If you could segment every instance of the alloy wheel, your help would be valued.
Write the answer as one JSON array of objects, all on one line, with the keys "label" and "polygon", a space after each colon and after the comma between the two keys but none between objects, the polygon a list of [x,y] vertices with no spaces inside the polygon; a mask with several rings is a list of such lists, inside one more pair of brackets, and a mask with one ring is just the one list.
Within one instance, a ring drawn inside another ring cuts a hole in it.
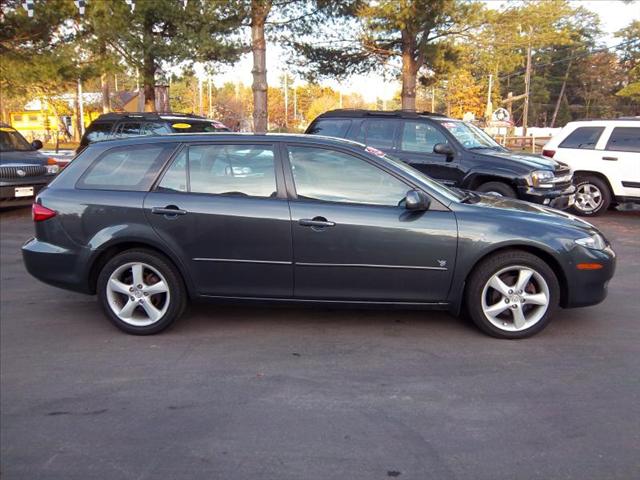
[{"label": "alloy wheel", "polygon": [[581,211],[586,213],[590,213],[598,210],[602,204],[603,200],[603,195],[600,189],[595,185],[591,183],[584,183],[579,185],[576,191],[575,202],[576,207]]},{"label": "alloy wheel", "polygon": [[129,325],[140,327],[152,325],[161,319],[168,309],[170,302],[169,286],[163,275],[155,268],[145,263],[139,262],[130,262],[120,266],[110,275],[106,287],[107,298],[109,307],[118,318]]},{"label": "alloy wheel", "polygon": [[484,287],[482,294],[482,309],[486,317],[494,326],[503,331],[514,332],[525,330],[533,326],[543,318],[549,307],[550,301],[549,287],[543,276],[531,267],[517,265],[503,268],[489,278]]}]

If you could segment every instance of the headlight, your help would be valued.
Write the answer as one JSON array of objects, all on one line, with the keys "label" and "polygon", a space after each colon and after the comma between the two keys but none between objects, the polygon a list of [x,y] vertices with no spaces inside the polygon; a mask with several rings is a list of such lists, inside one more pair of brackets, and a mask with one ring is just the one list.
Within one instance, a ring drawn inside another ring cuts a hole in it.
[{"label": "headlight", "polygon": [[46,166],[47,174],[49,175],[53,175],[59,172],[59,166],[57,165],[48,165]]},{"label": "headlight", "polygon": [[553,187],[552,182],[554,178],[554,172],[547,170],[540,170],[532,172],[527,178],[528,185],[535,187],[540,188],[549,188]]},{"label": "headlight", "polygon": [[603,236],[597,233],[593,233],[592,235],[587,237],[581,238],[574,240],[574,242],[584,247],[597,250],[602,250],[606,248],[607,244]]}]

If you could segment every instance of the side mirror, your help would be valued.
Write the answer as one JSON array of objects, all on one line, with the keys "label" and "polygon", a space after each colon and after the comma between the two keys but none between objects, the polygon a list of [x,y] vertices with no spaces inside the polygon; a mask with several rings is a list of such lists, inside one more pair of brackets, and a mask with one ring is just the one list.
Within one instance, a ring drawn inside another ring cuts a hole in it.
[{"label": "side mirror", "polygon": [[425,211],[429,209],[430,203],[430,198],[426,194],[421,191],[417,190],[408,191],[404,200],[404,205],[407,210],[414,211]]},{"label": "side mirror", "polygon": [[455,152],[451,146],[447,143],[436,143],[438,144],[434,145],[433,151],[434,153],[446,155],[446,160],[448,161],[452,161]]},{"label": "side mirror", "polygon": [[36,150],[42,149],[43,148],[43,144],[42,141],[38,140],[34,140],[31,144],[32,147]]}]

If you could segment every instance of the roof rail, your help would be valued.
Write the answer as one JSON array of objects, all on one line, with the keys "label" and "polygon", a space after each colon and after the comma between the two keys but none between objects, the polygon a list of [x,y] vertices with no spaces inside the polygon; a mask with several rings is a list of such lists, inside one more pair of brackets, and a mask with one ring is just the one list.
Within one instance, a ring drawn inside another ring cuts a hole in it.
[{"label": "roof rail", "polygon": [[206,117],[198,115],[185,113],[161,112],[109,112],[111,113],[101,114],[96,120],[114,120],[126,118],[134,119],[153,120],[159,120],[162,116],[166,116],[190,118],[206,119]]},{"label": "roof rail", "polygon": [[408,118],[415,119],[423,116],[446,117],[446,115],[426,111],[422,112],[419,112],[407,110],[378,110],[356,109],[336,109],[325,112],[318,117],[338,117],[342,116],[353,117],[363,117],[367,116],[382,117],[389,117]]}]

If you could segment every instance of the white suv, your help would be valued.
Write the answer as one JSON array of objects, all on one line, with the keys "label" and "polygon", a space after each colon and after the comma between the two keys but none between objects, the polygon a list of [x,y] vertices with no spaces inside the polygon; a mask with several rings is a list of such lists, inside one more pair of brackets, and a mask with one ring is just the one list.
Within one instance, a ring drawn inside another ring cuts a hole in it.
[{"label": "white suv", "polygon": [[640,202],[640,116],[632,119],[580,121],[569,123],[544,146],[542,154],[569,165],[573,169],[576,188],[576,197],[573,209],[580,215],[594,216],[604,212],[613,203]]}]

